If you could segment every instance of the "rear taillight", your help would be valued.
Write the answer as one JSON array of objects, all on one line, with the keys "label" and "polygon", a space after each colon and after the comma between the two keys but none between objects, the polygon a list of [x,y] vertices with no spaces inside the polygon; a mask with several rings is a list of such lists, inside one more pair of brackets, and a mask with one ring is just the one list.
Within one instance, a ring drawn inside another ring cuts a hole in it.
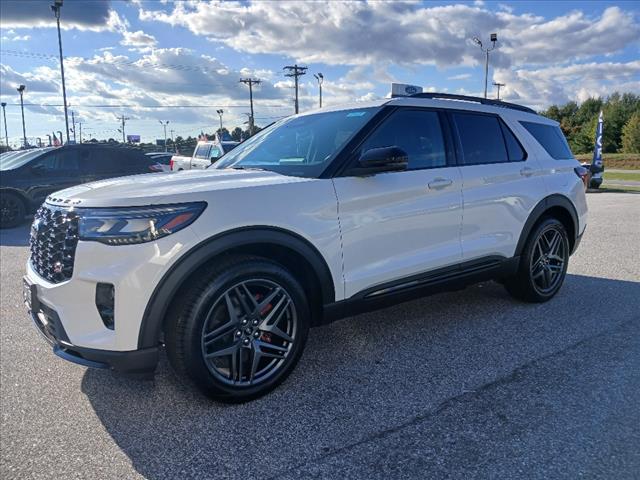
[{"label": "rear taillight", "polygon": [[588,188],[590,179],[590,170],[582,166],[574,167],[574,171],[578,177],[580,177],[586,189]]},{"label": "rear taillight", "polygon": [[169,164],[170,168],[170,170],[174,171],[173,170],[174,163],[173,156],[170,160]]}]

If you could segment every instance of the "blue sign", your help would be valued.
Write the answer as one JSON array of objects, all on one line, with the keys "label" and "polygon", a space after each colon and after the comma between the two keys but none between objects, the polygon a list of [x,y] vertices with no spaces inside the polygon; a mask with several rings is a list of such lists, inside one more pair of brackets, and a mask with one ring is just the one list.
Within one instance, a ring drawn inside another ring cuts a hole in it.
[{"label": "blue sign", "polygon": [[596,131],[595,145],[592,163],[592,167],[602,167],[603,163],[602,158],[602,147],[603,125],[603,113],[601,110],[599,117],[597,126]]}]

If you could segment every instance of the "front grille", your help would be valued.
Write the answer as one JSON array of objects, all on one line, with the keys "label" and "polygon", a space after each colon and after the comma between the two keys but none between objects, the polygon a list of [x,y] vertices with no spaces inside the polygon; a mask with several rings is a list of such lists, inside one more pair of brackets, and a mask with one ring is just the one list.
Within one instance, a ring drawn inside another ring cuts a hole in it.
[{"label": "front grille", "polygon": [[78,215],[71,209],[67,207],[56,207],[45,204],[39,208],[34,217],[34,221],[31,228],[30,240],[31,262],[33,268],[43,278],[53,283],[59,283],[72,278],[75,253],[78,238]]}]

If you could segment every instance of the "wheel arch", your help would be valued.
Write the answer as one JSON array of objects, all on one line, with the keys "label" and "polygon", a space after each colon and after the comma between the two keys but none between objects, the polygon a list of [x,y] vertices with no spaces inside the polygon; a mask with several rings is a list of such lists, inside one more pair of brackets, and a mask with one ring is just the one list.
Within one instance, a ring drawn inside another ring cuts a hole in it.
[{"label": "wheel arch", "polygon": [[569,236],[570,250],[572,253],[577,243],[577,238],[579,230],[577,212],[570,199],[565,196],[558,194],[553,194],[542,199],[533,209],[526,221],[521,233],[516,247],[515,256],[521,255],[524,249],[527,240],[534,226],[545,216],[552,216],[558,219],[565,227]]},{"label": "wheel arch", "polygon": [[[315,314],[321,315],[321,305],[335,302],[335,288],[329,267],[320,252],[310,242],[299,235],[290,231],[274,227],[249,227],[234,230],[215,236],[202,242],[183,255],[164,275],[155,288],[145,309],[140,328],[138,342],[138,349],[155,346],[160,339],[166,316],[174,299],[179,298],[181,289],[188,284],[188,280],[201,269],[221,255],[244,254],[251,254],[274,260],[291,269],[293,274],[299,278],[312,303],[316,304]],[[313,323],[320,318],[312,318]]]}]

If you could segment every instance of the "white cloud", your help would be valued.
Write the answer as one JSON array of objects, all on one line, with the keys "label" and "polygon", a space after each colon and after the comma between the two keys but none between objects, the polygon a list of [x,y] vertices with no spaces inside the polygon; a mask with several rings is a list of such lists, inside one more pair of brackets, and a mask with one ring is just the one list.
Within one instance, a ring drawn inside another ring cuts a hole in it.
[{"label": "white cloud", "polygon": [[152,35],[144,33],[142,30],[139,30],[135,32],[123,31],[123,38],[120,43],[125,46],[140,47],[151,47],[156,46],[157,42],[156,38]]},{"label": "white cloud", "polygon": [[618,51],[635,41],[640,35],[640,25],[631,13],[616,7],[608,7],[599,18],[591,18],[578,11],[548,20],[528,13],[517,15],[504,11],[496,12],[468,4],[433,6],[416,3],[356,2],[327,2],[320,7],[314,2],[176,2],[170,12],[139,9],[139,19],[182,26],[194,33],[225,44],[236,50],[251,53],[280,54],[303,62],[348,65],[370,65],[390,62],[401,65],[432,64],[443,67],[463,64],[474,65],[483,60],[480,51],[469,39],[497,31],[500,41],[493,60],[499,66],[548,63],[550,59],[557,63]]},{"label": "white cloud", "polygon": [[[110,0],[86,2],[72,1],[65,2],[61,10],[61,28],[66,29],[72,29],[96,31],[118,30],[126,21],[120,18],[116,12],[112,9]],[[48,0],[1,0],[0,5],[0,26],[4,29],[9,28],[14,29],[39,28],[46,27],[51,28],[56,27],[56,20],[50,8],[52,2]]]},{"label": "white cloud", "polygon": [[472,74],[468,73],[462,73],[464,74],[460,74],[448,77],[448,80],[464,80],[468,79],[472,77]]},{"label": "white cloud", "polygon": [[633,61],[625,63],[610,62],[577,64],[565,66],[553,66],[532,70],[520,69],[516,70],[506,69],[496,69],[493,76],[494,81],[507,84],[501,90],[501,98],[541,109],[553,104],[560,104],[572,100],[581,102],[592,96],[606,96],[616,91],[629,91],[640,92],[640,61]]},{"label": "white cloud", "polygon": [[12,36],[3,36],[2,35],[1,40],[7,42],[27,41],[32,37],[29,35],[14,35]]}]

